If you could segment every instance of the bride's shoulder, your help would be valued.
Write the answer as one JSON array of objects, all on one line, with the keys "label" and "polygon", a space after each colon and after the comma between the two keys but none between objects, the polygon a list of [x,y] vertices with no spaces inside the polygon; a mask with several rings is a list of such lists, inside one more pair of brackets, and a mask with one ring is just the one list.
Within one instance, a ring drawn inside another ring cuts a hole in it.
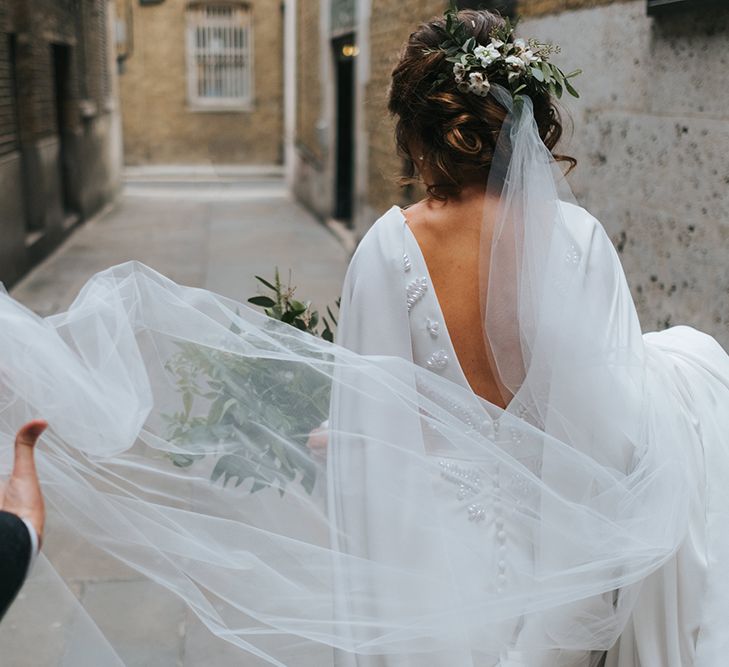
[{"label": "bride's shoulder", "polygon": [[584,234],[589,233],[593,233],[595,228],[600,226],[599,221],[588,211],[583,207],[575,203],[562,200],[560,200],[559,205],[561,214],[570,232]]},{"label": "bride's shoulder", "polygon": [[594,246],[595,242],[607,239],[607,235],[599,220],[583,207],[571,202],[563,201],[559,201],[560,207],[560,214],[567,230],[578,246],[582,249],[583,253],[587,251]]},{"label": "bride's shoulder", "polygon": [[377,219],[360,241],[352,258],[350,268],[355,265],[364,261],[395,262],[398,257],[398,252],[402,253],[404,217],[401,210],[397,205],[393,206]]},{"label": "bride's shoulder", "polygon": [[399,207],[393,206],[378,219],[361,239],[351,259],[345,278],[343,290],[343,308],[357,298],[360,304],[369,303],[373,299],[379,300],[381,310],[385,299],[391,298],[398,291],[391,289],[398,284],[398,275],[402,274],[404,258],[404,217]]}]

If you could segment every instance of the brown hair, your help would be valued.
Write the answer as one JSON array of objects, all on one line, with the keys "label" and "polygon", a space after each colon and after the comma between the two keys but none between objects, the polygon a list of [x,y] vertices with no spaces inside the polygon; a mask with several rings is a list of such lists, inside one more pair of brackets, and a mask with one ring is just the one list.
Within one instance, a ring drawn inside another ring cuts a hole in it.
[{"label": "brown hair", "polygon": [[[453,65],[439,48],[444,39],[445,17],[436,17],[418,26],[405,44],[393,72],[388,99],[388,111],[397,118],[395,133],[398,151],[406,159],[405,174],[399,179],[402,185],[417,182],[414,156],[410,151],[417,151],[418,160],[426,165],[435,182],[426,184],[428,196],[441,200],[460,194],[463,185],[470,183],[485,183],[488,176],[496,142],[507,111],[490,95],[485,97],[458,91],[452,72]],[[557,154],[553,150],[563,134],[560,112],[548,92],[530,93],[536,121],[541,138],[556,160],[570,163],[569,171],[577,164],[574,158]],[[469,33],[480,44],[488,45],[493,28],[503,26],[504,20],[499,14],[486,10],[461,10],[457,15]],[[435,84],[440,75],[446,75],[445,83]],[[495,80],[506,87],[508,82]]]}]

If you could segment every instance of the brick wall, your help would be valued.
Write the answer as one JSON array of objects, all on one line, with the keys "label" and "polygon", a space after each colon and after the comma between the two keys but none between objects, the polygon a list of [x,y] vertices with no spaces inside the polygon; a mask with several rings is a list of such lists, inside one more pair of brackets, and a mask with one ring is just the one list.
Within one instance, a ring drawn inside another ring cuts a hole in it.
[{"label": "brick wall", "polygon": [[323,83],[321,79],[321,46],[322,38],[320,28],[320,2],[299,0],[297,7],[297,116],[296,144],[305,157],[315,163],[316,168],[321,169],[325,158],[317,131],[317,125],[323,110]]},{"label": "brick wall", "polygon": [[135,1],[132,6],[133,48],[120,78],[125,160],[127,164],[281,164],[283,157],[283,29],[281,3],[277,0],[254,0],[249,3],[253,16],[254,71],[253,76],[254,101],[251,111],[190,111],[187,98],[186,41],[186,0],[167,0],[159,5],[141,6]]},{"label": "brick wall", "polygon": [[389,0],[373,0],[370,27],[370,78],[366,87],[364,104],[365,126],[367,144],[363,149],[368,151],[367,197],[368,207],[375,215],[383,212],[395,203],[406,203],[409,199],[422,197],[422,192],[417,190],[411,193],[403,192],[396,182],[401,170],[401,162],[396,153],[393,121],[387,116],[386,105],[387,94],[392,69],[397,60],[399,49],[419,22],[442,13],[448,4],[442,0],[404,0],[394,3]]},{"label": "brick wall", "polygon": [[[118,170],[112,162],[112,108],[107,101],[112,89],[108,48],[107,0],[0,0],[0,279],[10,284],[63,240],[73,224],[90,216],[113,197],[118,187]],[[9,43],[12,34],[15,45],[15,68],[11,64]],[[61,103],[56,103],[59,88],[63,96]],[[59,114],[63,119],[63,127],[58,126]],[[56,66],[65,60],[65,68]]]},{"label": "brick wall", "polygon": [[20,105],[19,112],[23,118],[23,131],[32,137],[49,136],[56,133],[55,90],[51,44],[69,45],[71,51],[72,61],[67,85],[75,104],[83,100],[92,102],[96,111],[102,111],[110,94],[106,21],[107,17],[107,0],[99,0],[77,3],[72,0],[33,0],[33,2],[17,3],[15,14],[22,29],[18,42],[18,70]]},{"label": "brick wall", "polygon": [[14,91],[15,82],[11,65],[10,43],[11,37],[6,22],[5,7],[0,3],[0,24],[4,29],[0,28],[0,156],[5,155],[17,149],[18,143],[16,117],[17,112]]}]

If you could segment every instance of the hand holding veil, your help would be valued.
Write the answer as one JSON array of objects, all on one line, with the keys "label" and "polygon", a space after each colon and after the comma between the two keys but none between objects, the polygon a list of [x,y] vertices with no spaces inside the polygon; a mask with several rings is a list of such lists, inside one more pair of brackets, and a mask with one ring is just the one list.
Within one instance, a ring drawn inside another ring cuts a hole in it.
[{"label": "hand holding veil", "polygon": [[[513,397],[505,411],[399,356],[365,356],[314,338],[211,292],[179,286],[135,262],[114,267],[91,278],[68,311],[41,321],[6,295],[0,295],[0,430],[6,443],[21,421],[40,414],[51,424],[38,463],[49,501],[87,539],[182,598],[216,636],[273,665],[492,665],[512,651],[527,665],[559,664],[561,652],[605,650],[615,641],[631,609],[632,585],[660,566],[679,547],[687,526],[686,452],[699,445],[674,374],[646,349],[618,258],[600,225],[570,201],[566,184],[538,133],[529,101],[495,85],[490,92],[507,110],[489,185],[501,197],[492,243],[483,254],[485,330],[499,376]],[[406,293],[389,290],[376,326],[402,350],[410,346]],[[325,462],[312,458],[305,445],[310,430],[330,418],[330,452]],[[373,285],[398,271],[383,249],[381,276],[370,276]],[[350,270],[341,317],[354,308]],[[445,501],[463,505],[462,521],[443,511]],[[486,521],[469,521],[468,506],[482,506]],[[68,638],[75,655],[83,655],[84,635]]]}]

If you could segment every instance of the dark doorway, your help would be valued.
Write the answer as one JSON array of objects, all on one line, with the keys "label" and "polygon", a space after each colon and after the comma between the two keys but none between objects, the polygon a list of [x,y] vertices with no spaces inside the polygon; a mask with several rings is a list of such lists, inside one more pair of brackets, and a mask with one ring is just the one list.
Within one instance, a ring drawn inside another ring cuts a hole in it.
[{"label": "dark doorway", "polygon": [[358,52],[353,35],[349,34],[333,41],[335,62],[336,100],[335,196],[334,217],[351,225],[353,214],[354,182],[354,159],[355,153],[354,132],[355,59]]},{"label": "dark doorway", "polygon": [[72,187],[72,181],[73,167],[71,163],[69,104],[71,100],[70,84],[71,80],[71,50],[68,45],[51,44],[54,87],[54,100],[57,129],[59,140],[59,161],[61,196],[64,218],[76,217]]},{"label": "dark doorway", "polygon": [[21,130],[21,116],[19,111],[20,101],[18,59],[18,51],[17,38],[15,34],[8,34],[8,47],[10,86],[13,126],[16,145],[20,155],[21,165],[21,198],[23,205],[26,229],[26,233],[33,231],[29,216],[27,214],[29,202],[30,190],[26,171],[23,158]]}]

